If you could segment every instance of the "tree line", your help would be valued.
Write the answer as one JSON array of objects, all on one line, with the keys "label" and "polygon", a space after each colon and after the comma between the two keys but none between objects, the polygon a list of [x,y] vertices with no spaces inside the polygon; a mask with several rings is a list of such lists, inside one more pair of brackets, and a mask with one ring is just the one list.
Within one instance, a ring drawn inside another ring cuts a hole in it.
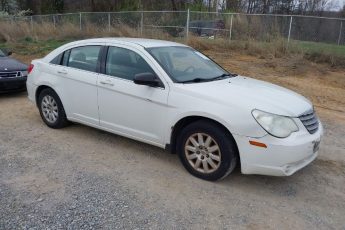
[{"label": "tree line", "polygon": [[[156,10],[174,10],[172,11],[191,9],[191,10],[204,11],[241,12],[250,14],[254,13],[267,14],[299,14],[304,15],[333,16],[345,17],[345,6],[339,6],[338,0],[163,0],[75,0],[0,0],[0,11],[4,14],[46,14],[76,12],[96,12],[117,11]],[[333,11],[338,8],[337,12]]]}]

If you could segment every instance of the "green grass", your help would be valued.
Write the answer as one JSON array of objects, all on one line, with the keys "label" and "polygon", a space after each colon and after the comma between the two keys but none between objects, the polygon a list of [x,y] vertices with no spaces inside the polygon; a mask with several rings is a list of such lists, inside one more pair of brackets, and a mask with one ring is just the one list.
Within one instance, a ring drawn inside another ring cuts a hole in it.
[{"label": "green grass", "polygon": [[[301,53],[308,60],[318,63],[327,63],[333,66],[340,66],[345,67],[345,45],[340,46],[333,44],[299,41],[293,41],[288,47],[285,40],[273,42],[241,41],[232,41],[231,43],[219,40],[191,39],[191,46],[201,50],[213,49],[219,47],[225,50],[244,50],[249,54],[256,55],[260,54],[262,56],[274,54],[275,57],[282,57],[291,53]],[[42,40],[35,40],[30,37],[26,37],[13,42],[0,42],[0,49],[4,48],[11,51],[16,54],[24,56],[35,56],[40,57],[44,56],[56,48],[73,40],[69,39],[58,40],[56,39]]]},{"label": "green grass", "polygon": [[15,42],[7,43],[0,43],[0,48],[4,48],[8,50],[10,50],[20,55],[44,55],[48,53],[62,45],[68,42],[70,42],[70,40],[56,40],[52,39],[43,41],[44,40],[34,40],[28,37]]},{"label": "green grass", "polygon": [[322,43],[314,42],[298,41],[294,41],[298,44],[296,45],[301,48],[304,52],[309,53],[319,53],[337,55],[335,56],[345,57],[345,45],[341,45]]}]

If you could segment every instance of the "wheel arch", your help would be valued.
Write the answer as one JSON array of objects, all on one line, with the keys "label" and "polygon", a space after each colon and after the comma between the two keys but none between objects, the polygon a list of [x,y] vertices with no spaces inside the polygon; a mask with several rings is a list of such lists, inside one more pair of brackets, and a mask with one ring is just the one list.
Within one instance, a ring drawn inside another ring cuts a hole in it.
[{"label": "wheel arch", "polygon": [[235,144],[237,156],[239,161],[240,157],[240,156],[238,147],[236,141],[231,132],[225,125],[218,121],[212,118],[204,117],[206,116],[195,115],[191,115],[182,118],[176,122],[174,126],[172,128],[170,138],[170,143],[166,148],[171,152],[169,153],[175,154],[177,149],[176,142],[177,142],[177,138],[182,129],[188,125],[197,121],[202,120],[210,121],[225,131],[231,137],[234,144]]},{"label": "wheel arch", "polygon": [[50,89],[54,91],[58,96],[61,102],[64,109],[66,110],[66,108],[63,101],[62,100],[62,99],[57,91],[52,87],[46,84],[42,84],[44,85],[39,85],[41,86],[37,87],[35,94],[35,98],[36,106],[40,106],[39,105],[38,99],[41,92],[45,89]]},{"label": "wheel arch", "polygon": [[38,101],[40,93],[45,89],[49,88],[55,91],[54,89],[49,86],[45,85],[39,85],[41,86],[37,87],[35,94],[35,98],[36,106],[40,106],[39,105]]}]

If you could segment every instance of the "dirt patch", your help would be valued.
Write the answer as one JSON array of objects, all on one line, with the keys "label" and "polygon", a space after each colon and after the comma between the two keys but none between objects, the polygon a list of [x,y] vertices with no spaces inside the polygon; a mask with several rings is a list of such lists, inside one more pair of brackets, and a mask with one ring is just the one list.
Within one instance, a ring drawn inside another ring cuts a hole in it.
[{"label": "dirt patch", "polygon": [[[31,193],[32,196],[38,200],[42,199],[41,197],[45,196],[54,197],[55,201],[57,198],[59,203],[64,197],[64,189],[62,184],[52,178],[47,177],[46,175],[35,172],[29,172],[31,173],[10,178],[3,181],[6,185],[11,187],[13,190],[20,191],[25,190]],[[34,202],[35,200],[31,201]]]}]

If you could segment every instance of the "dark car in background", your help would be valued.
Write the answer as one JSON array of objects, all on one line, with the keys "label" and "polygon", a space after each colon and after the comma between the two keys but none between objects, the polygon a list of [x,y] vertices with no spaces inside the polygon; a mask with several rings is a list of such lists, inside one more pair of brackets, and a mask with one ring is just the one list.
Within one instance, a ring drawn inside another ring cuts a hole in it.
[{"label": "dark car in background", "polygon": [[28,66],[21,62],[13,58],[9,57],[12,53],[13,52],[8,52],[5,50],[0,49],[0,93],[16,91],[22,91],[26,90],[26,83],[28,72],[27,70]]},{"label": "dark car in background", "polygon": [[225,23],[223,20],[219,19],[215,20],[200,20],[190,21],[189,25],[189,29],[191,33],[192,33],[196,36],[211,38],[213,38],[218,35],[220,35],[222,34],[224,29],[225,29]]}]

